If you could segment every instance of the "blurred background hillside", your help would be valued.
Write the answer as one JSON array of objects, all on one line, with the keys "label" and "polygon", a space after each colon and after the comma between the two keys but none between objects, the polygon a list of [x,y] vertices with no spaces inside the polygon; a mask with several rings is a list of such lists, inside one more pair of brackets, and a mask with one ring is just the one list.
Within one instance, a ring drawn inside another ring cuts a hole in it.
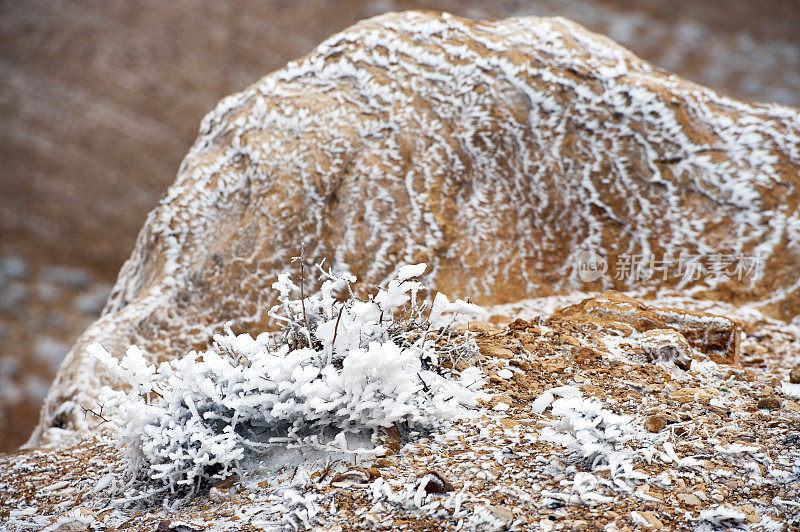
[{"label": "blurred background hillside", "polygon": [[389,11],[433,8],[472,18],[501,18],[524,15],[563,16],[603,33],[660,67],[740,99],[800,106],[800,2],[793,0],[716,0],[663,2],[657,0],[415,1],[393,0],[292,1],[108,0],[1,0],[0,5],[0,452],[22,444],[38,418],[38,409],[52,377],[75,337],[99,314],[119,268],[129,254],[144,218],[173,179],[203,117],[221,97],[239,90],[292,59],[304,55],[326,37],[366,17]]}]

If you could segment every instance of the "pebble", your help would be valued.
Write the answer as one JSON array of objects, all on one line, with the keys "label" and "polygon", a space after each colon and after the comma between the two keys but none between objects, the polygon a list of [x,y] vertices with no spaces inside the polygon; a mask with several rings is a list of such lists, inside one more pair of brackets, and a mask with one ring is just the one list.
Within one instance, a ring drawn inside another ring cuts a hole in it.
[{"label": "pebble", "polygon": [[92,532],[90,526],[77,520],[61,523],[57,528],[49,529],[53,532]]},{"label": "pebble", "polygon": [[654,528],[659,529],[663,528],[663,523],[657,518],[653,512],[649,511],[641,511],[640,514],[650,525],[650,526]]},{"label": "pebble", "polygon": [[789,379],[790,383],[795,384],[800,384],[800,364],[796,364],[792,369],[789,374]]},{"label": "pebble", "polygon": [[491,356],[498,358],[507,359],[511,359],[515,357],[514,352],[507,348],[496,346],[489,346],[482,351]]},{"label": "pebble", "polygon": [[756,407],[759,409],[775,410],[780,409],[782,403],[781,403],[780,399],[774,396],[770,396],[768,397],[764,397],[758,400]]},{"label": "pebble", "polygon": [[544,532],[551,532],[555,527],[554,522],[547,518],[542,518],[539,522],[539,529],[543,531]]},{"label": "pebble", "polygon": [[702,504],[701,500],[694,494],[689,494],[681,493],[677,495],[678,499],[684,503],[691,506],[698,506]]},{"label": "pebble", "polygon": [[665,428],[669,424],[671,420],[665,416],[661,415],[654,415],[646,418],[644,422],[644,428],[650,432],[655,433],[659,432]]},{"label": "pebble", "polygon": [[216,487],[212,487],[209,491],[208,495],[210,500],[214,502],[221,503],[226,501],[231,498],[231,494],[228,490],[220,489]]},{"label": "pebble", "polygon": [[492,515],[496,519],[505,523],[510,523],[514,520],[514,516],[512,510],[504,506],[487,505],[486,508]]},{"label": "pebble", "polygon": [[358,484],[365,484],[369,482],[370,478],[369,472],[363,468],[354,468],[345,472],[337,474],[332,480],[330,484],[335,485],[351,483]]},{"label": "pebble", "polygon": [[713,396],[706,391],[698,388],[690,387],[686,387],[678,390],[671,395],[670,398],[682,403],[693,403],[698,401],[709,400]]},{"label": "pebble", "polygon": [[454,490],[453,484],[445,477],[441,474],[435,471],[429,470],[420,478],[420,481],[427,480],[427,482],[424,489],[427,494],[443,494]]},{"label": "pebble", "polygon": [[571,530],[574,532],[582,532],[588,530],[589,525],[587,521],[581,520],[577,520],[572,523]]},{"label": "pebble", "polygon": [[631,511],[630,514],[631,518],[636,525],[642,526],[646,528],[660,528],[663,526],[659,520],[650,512],[640,511]]},{"label": "pebble", "polygon": [[503,379],[507,380],[512,378],[514,374],[511,370],[507,369],[502,369],[497,372],[497,375]]},{"label": "pebble", "polygon": [[752,504],[746,504],[739,507],[738,510],[744,513],[747,517],[747,521],[752,524],[756,523],[760,521],[759,515],[755,508]]}]

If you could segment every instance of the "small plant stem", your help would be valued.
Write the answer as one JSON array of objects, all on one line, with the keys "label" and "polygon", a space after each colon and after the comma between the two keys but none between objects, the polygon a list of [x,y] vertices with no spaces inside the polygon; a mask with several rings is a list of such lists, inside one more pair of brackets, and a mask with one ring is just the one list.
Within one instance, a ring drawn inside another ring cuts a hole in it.
[{"label": "small plant stem", "polygon": [[423,388],[423,389],[426,393],[429,389],[428,386],[424,380],[418,372],[417,375],[422,384]]},{"label": "small plant stem", "polygon": [[305,243],[301,244],[300,267],[300,286],[301,304],[306,330],[308,345],[309,349],[312,347],[312,343],[310,335],[310,329],[307,317],[305,305],[304,300],[304,244]]},{"label": "small plant stem", "polygon": [[96,412],[92,409],[88,409],[81,405],[80,404],[81,409],[86,413],[90,413],[99,418],[105,423],[109,422],[109,420],[107,419],[102,415],[102,411],[103,407],[101,405],[100,412],[100,413]]},{"label": "small plant stem", "polygon": [[332,467],[332,462],[330,458],[330,456],[327,461],[326,465],[320,477],[317,482],[321,484],[330,472]]},{"label": "small plant stem", "polygon": [[422,342],[420,348],[420,350],[424,350],[424,347],[427,336],[427,334],[430,328],[430,322],[428,322],[424,331],[423,330]]},{"label": "small plant stem", "polygon": [[[335,343],[338,331],[339,324],[344,308],[344,302],[339,311],[335,326],[333,338],[331,344],[331,360],[335,351]],[[330,362],[330,358],[329,360],[328,362]]]}]

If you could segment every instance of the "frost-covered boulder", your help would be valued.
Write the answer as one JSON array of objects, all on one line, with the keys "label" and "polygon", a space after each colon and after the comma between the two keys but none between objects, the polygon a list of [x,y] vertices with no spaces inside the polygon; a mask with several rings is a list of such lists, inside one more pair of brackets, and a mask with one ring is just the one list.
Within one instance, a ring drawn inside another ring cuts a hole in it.
[{"label": "frost-covered boulder", "polygon": [[[275,303],[269,287],[305,242],[308,265],[326,258],[335,271],[352,271],[366,287],[387,281],[399,263],[429,262],[428,280],[443,293],[484,303],[499,303],[569,290],[672,286],[733,301],[762,301],[770,313],[786,317],[800,313],[797,267],[800,262],[800,112],[783,106],[744,104],[656,69],[617,45],[564,19],[519,18],[496,22],[476,22],[445,15],[412,12],[369,19],[325,41],[315,51],[223,101],[202,122],[197,140],[181,165],[176,182],[150,214],[100,319],[78,339],[53,385],[30,443],[42,443],[87,426],[80,405],[93,405],[101,385],[116,381],[86,356],[86,346],[97,341],[118,358],[129,344],[139,345],[150,359],[167,360],[192,348],[204,348],[229,319],[235,332],[258,332],[266,326],[264,309]],[[624,261],[714,255],[726,267],[701,276],[663,270],[647,277]],[[746,275],[736,275],[736,265],[749,256]]]},{"label": "frost-covered boulder", "polygon": [[680,332],[670,329],[654,329],[643,333],[641,340],[642,348],[648,360],[652,362],[664,361],[673,363],[681,369],[687,370],[691,367],[692,355],[692,348],[686,339]]}]

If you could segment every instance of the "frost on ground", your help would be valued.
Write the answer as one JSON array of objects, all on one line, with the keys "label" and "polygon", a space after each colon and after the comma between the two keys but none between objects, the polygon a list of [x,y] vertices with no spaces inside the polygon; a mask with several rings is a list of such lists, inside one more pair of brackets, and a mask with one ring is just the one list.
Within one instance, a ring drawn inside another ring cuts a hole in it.
[{"label": "frost on ground", "polygon": [[[269,316],[283,328],[281,334],[235,335],[229,327],[215,338],[215,347],[200,353],[193,351],[178,359],[153,366],[139,348],[132,346],[120,362],[98,344],[90,345],[91,354],[130,386],[125,392],[106,388],[101,396],[101,404],[121,429],[121,443],[127,450],[129,481],[144,480],[169,489],[169,493],[196,491],[208,483],[242,473],[243,462],[276,450],[327,451],[373,456],[384,453],[377,441],[380,429],[393,429],[408,435],[428,431],[453,418],[479,397],[458,379],[444,378],[443,357],[452,364],[477,355],[477,349],[468,337],[443,345],[453,313],[476,313],[480,308],[461,301],[452,302],[438,293],[431,304],[417,300],[422,284],[413,279],[423,274],[426,264],[401,266],[395,279],[367,300],[357,299],[350,290],[351,274],[338,276],[319,267],[323,283],[319,292],[307,296],[308,280],[303,277],[297,285],[288,273],[281,274],[272,287],[278,291],[280,304],[272,308]],[[110,416],[96,411],[98,417]]]},{"label": "frost on ground", "polygon": [[[741,349],[735,364],[716,363],[695,344],[685,341],[691,360],[640,357],[648,336],[620,323],[600,320],[604,308],[591,303],[619,296],[593,295],[582,303],[587,315],[558,309],[549,318],[523,316],[503,327],[473,321],[445,329],[455,312],[475,309],[437,295],[432,304],[423,303],[415,269],[400,269],[394,281],[366,302],[346,297],[349,277],[325,274],[320,291],[298,299],[300,285],[283,275],[275,286],[284,295],[270,314],[285,325],[279,335],[254,337],[219,334],[215,349],[155,367],[142,362],[136,349],[115,368],[132,383],[131,391],[117,395],[124,446],[102,424],[97,434],[59,450],[35,449],[0,458],[0,517],[11,530],[56,530],[58,526],[154,530],[165,518],[197,530],[373,529],[412,530],[540,530],[605,529],[787,530],[800,525],[800,393],[786,379],[800,345],[800,329],[747,310],[716,309],[736,319]],[[663,302],[696,312],[671,331],[697,332],[698,316],[716,331],[721,317],[704,313],[707,303],[665,297]],[[657,301],[638,302],[639,318],[675,313]],[[115,366],[98,348],[97,356]]]}]

